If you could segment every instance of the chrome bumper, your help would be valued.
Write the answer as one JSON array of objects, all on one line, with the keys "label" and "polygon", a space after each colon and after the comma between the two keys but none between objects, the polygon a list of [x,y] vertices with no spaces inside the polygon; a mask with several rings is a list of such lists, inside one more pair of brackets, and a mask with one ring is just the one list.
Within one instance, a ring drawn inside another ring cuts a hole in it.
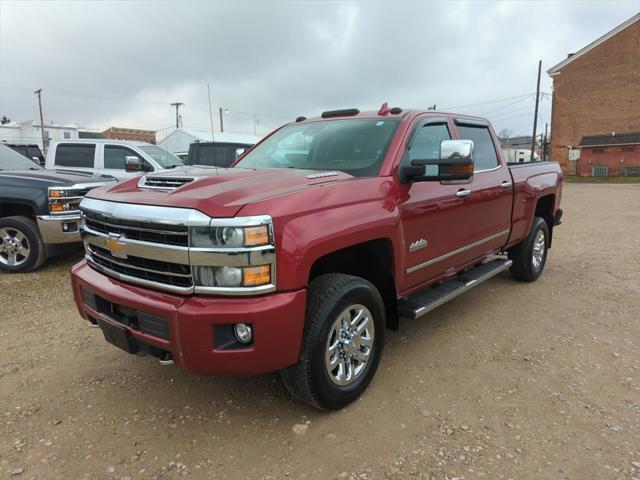
[{"label": "chrome bumper", "polygon": [[81,242],[80,231],[80,224],[81,216],[79,215],[65,215],[57,216],[47,215],[37,216],[37,224],[44,244],[57,244]]}]

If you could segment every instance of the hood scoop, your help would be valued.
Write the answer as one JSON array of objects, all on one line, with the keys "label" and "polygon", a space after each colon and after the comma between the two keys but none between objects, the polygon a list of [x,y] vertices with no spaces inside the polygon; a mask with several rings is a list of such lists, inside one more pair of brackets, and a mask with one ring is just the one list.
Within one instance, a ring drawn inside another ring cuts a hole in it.
[{"label": "hood scoop", "polygon": [[186,177],[182,176],[178,177],[160,176],[143,176],[138,183],[138,187],[142,189],[165,190],[174,190],[185,185],[197,180],[197,177]]}]

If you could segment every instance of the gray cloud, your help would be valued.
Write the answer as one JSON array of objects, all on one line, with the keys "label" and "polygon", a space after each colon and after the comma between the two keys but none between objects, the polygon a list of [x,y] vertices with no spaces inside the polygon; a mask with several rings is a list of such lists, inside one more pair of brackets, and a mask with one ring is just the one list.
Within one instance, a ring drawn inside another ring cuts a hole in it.
[{"label": "gray cloud", "polygon": [[[229,130],[253,131],[255,113],[259,134],[299,115],[315,115],[324,109],[345,107],[376,108],[384,101],[405,107],[459,107],[466,112],[489,115],[498,130],[508,127],[518,133],[528,133],[532,122],[533,100],[529,96],[492,103],[485,102],[533,93],[538,58],[546,69],[638,12],[638,1],[574,2],[318,2],[206,2],[202,1],[146,2],[19,2],[0,0],[0,112],[19,122],[38,117],[33,89],[43,88],[46,121],[102,126],[114,125],[158,129],[172,125],[175,115],[168,103],[178,100],[186,104],[182,112],[185,126],[208,129],[209,123],[206,83],[213,84],[214,105],[230,109],[224,120]],[[550,121],[550,100],[541,102],[541,122]],[[542,90],[549,93],[551,81],[543,74]]]}]

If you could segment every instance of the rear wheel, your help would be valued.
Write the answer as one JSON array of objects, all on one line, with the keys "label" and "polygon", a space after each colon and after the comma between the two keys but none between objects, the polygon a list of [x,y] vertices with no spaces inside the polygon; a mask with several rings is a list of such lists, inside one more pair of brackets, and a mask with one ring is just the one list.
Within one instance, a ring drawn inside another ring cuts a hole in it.
[{"label": "rear wheel", "polygon": [[0,218],[0,270],[12,272],[25,272],[33,270],[39,267],[45,261],[45,249],[36,224],[34,221],[28,218],[19,216]]},{"label": "rear wheel", "polygon": [[549,232],[547,223],[543,218],[535,216],[532,227],[527,237],[518,245],[509,251],[509,258],[513,260],[513,264],[510,268],[510,272],[515,279],[521,281],[531,282],[537,279],[541,274],[546,263],[549,239]]},{"label": "rear wheel", "polygon": [[369,282],[361,278],[342,274],[325,274],[313,280],[309,286],[306,317],[300,356],[297,364],[282,371],[282,377],[287,388],[296,398],[319,408],[337,410],[349,404],[362,394],[372,379],[378,366],[383,347],[385,322],[383,302],[377,289]]}]

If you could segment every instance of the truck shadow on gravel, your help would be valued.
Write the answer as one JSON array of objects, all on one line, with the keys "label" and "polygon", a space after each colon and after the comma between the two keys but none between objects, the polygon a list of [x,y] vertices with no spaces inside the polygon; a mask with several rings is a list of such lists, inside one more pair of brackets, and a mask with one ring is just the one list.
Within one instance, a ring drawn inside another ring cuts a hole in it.
[{"label": "truck shadow on gravel", "polygon": [[[200,425],[240,422],[272,426],[280,421],[295,422],[303,418],[318,419],[326,415],[341,415],[347,411],[372,408],[390,400],[390,390],[397,392],[411,388],[412,380],[404,375],[407,368],[420,369],[427,380],[442,359],[444,348],[464,348],[465,339],[460,334],[482,319],[478,318],[487,295],[508,295],[517,283],[504,273],[487,282],[483,287],[468,292],[438,308],[422,319],[401,321],[400,331],[386,330],[385,349],[377,374],[365,395],[342,411],[335,413],[322,412],[295,401],[285,388],[278,373],[252,377],[207,377],[190,373],[177,366],[161,366],[152,357],[134,358],[108,348],[109,367],[100,366],[98,375],[113,387],[101,390],[102,400],[107,404],[118,403],[128,411],[152,409],[155,413],[157,420],[179,425],[195,423]],[[123,387],[128,393],[123,397]]]}]

